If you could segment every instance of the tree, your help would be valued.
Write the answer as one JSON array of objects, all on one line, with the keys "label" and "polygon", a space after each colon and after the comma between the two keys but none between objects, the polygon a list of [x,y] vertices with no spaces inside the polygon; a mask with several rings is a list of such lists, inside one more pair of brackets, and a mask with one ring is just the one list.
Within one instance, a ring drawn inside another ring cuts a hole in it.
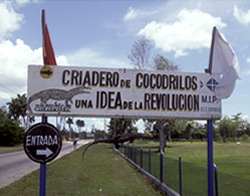
[{"label": "tree", "polygon": [[185,130],[185,138],[190,141],[192,141],[193,126],[192,123],[189,122],[186,127]]},{"label": "tree", "polygon": [[110,122],[108,126],[109,135],[112,137],[115,137],[124,134],[135,132],[137,132],[133,124],[134,124],[135,120],[120,118],[111,118]]},{"label": "tree", "polygon": [[109,129],[109,133],[108,138],[101,139],[97,139],[93,142],[88,144],[84,150],[83,153],[83,157],[88,149],[93,145],[100,143],[109,143],[113,144],[116,148],[120,148],[120,144],[122,144],[125,142],[132,142],[136,139],[147,139],[151,140],[156,138],[155,137],[151,135],[141,133],[137,133],[137,128],[133,125],[134,120],[129,119],[125,119],[119,118],[118,119],[112,118],[110,121],[108,128]]},{"label": "tree", "polygon": [[[172,138],[171,136],[171,133],[174,128],[176,119],[163,119],[159,120],[155,119],[144,119],[144,123],[145,123],[147,128],[150,127],[152,127],[152,124],[154,124],[153,128],[154,134],[158,134],[159,136],[159,132],[163,129],[160,128],[165,124],[167,124],[167,125],[163,130],[164,139],[164,143],[166,143],[166,137],[170,142]],[[165,57],[159,54],[154,57],[154,67],[156,70],[167,71],[176,71],[178,68],[178,66],[173,64],[172,62]]]},{"label": "tree", "polygon": [[154,66],[156,70],[170,71],[174,71],[178,70],[178,66],[172,63],[170,60],[163,56],[158,54],[158,56],[157,54],[154,58]]},{"label": "tree", "polygon": [[233,121],[227,116],[225,116],[225,117],[221,119],[218,123],[218,127],[220,135],[222,138],[223,142],[226,142],[227,138],[231,138],[234,137],[235,133],[234,135],[235,127]]},{"label": "tree", "polygon": [[[128,141],[132,142],[136,139],[150,139],[150,140],[154,139],[159,138],[159,134],[153,135],[155,134],[145,134],[137,133],[137,129],[133,126],[133,122],[129,119],[114,119],[112,118],[110,122],[109,129],[109,138],[105,139],[96,140],[88,145],[87,146],[84,151],[83,154],[86,152],[89,147],[97,143],[113,143],[117,149],[118,148],[120,143],[128,142]],[[135,41],[129,54],[128,57],[133,65],[138,69],[142,69],[146,67],[148,64],[150,53],[152,46],[150,42],[144,38],[142,38],[136,41]],[[173,69],[173,64],[170,64],[170,61],[166,60],[162,55],[159,61],[156,60],[157,64],[157,66],[161,66],[163,70],[168,69],[171,65],[171,69]],[[149,126],[147,127],[151,127],[153,122],[155,121],[144,119]],[[168,135],[170,139],[171,137],[171,133],[167,131],[169,133]],[[167,122],[170,124],[173,122],[171,120],[171,123]],[[162,65],[160,65],[164,63],[166,64]]]},{"label": "tree", "polygon": [[81,132],[81,128],[85,126],[85,124],[84,120],[82,120],[78,119],[76,122],[76,124],[78,128],[79,132]]},{"label": "tree", "polygon": [[102,139],[108,138],[107,137],[107,133],[103,130],[96,129],[94,135],[95,140]]},{"label": "tree", "polygon": [[20,116],[21,117],[24,125],[27,125],[27,117],[26,113],[27,105],[27,99],[26,94],[20,95],[19,93],[16,98],[12,98],[11,100],[12,101],[7,103],[9,111],[9,114],[10,118],[15,119],[13,120],[19,121]]},{"label": "tree", "polygon": [[23,141],[24,131],[25,130],[20,127],[19,128],[18,122],[14,120],[9,118],[7,112],[1,108],[0,111],[0,146],[12,146],[20,143]]},{"label": "tree", "polygon": [[179,139],[184,137],[183,134],[186,128],[188,121],[186,120],[180,119],[176,119],[178,120],[174,120],[173,126],[171,130],[171,135],[173,138],[177,138]]},{"label": "tree", "polygon": [[68,123],[69,131],[71,129],[71,125],[74,124],[73,120],[70,116],[66,121],[67,125]]},{"label": "tree", "polygon": [[[136,127],[133,125],[135,121],[135,120],[120,118],[111,118],[110,122],[108,126],[109,136],[109,138],[116,138],[118,139],[123,136],[129,134],[138,132],[137,131]],[[115,144],[118,148],[118,143],[120,142],[115,142]],[[134,140],[130,140],[131,143]]]},{"label": "tree", "polygon": [[[145,68],[148,64],[151,48],[152,50],[152,45],[150,41],[144,38],[140,38],[139,40],[135,41],[128,57],[130,59],[131,63],[135,65],[136,68],[141,69]],[[154,128],[153,132],[154,136],[157,136],[161,130],[162,129],[158,127],[160,127],[167,123],[168,124],[167,128],[163,128],[166,136],[167,134],[168,140],[171,140],[171,130],[174,126],[175,120],[171,119],[172,120],[169,119],[161,120],[143,119],[145,124],[146,129],[149,130],[154,124]],[[176,71],[178,68],[178,66],[173,64],[170,60],[163,56],[158,54],[154,57],[153,62],[154,60],[154,67],[156,70],[169,71]],[[164,140],[166,139],[164,136]]]},{"label": "tree", "polygon": [[[191,121],[192,130],[191,137],[193,139],[200,139],[202,142],[205,137],[206,139],[206,130],[205,126],[197,122],[193,121]],[[216,135],[216,131],[214,135],[215,139],[217,138]]]},{"label": "tree", "polygon": [[132,64],[138,69],[144,69],[148,64],[150,53],[152,46],[151,42],[148,40],[144,38],[140,38],[133,43],[132,48],[128,57]]},{"label": "tree", "polygon": [[243,134],[244,125],[244,121],[241,116],[241,113],[238,113],[234,115],[233,114],[232,119],[234,129],[233,134],[232,132],[233,138],[234,140],[239,137]]},{"label": "tree", "polygon": [[74,124],[73,120],[70,116],[66,121],[66,122],[68,125],[69,130],[70,134],[70,138],[72,138],[73,133],[73,129],[72,129],[71,125]]}]

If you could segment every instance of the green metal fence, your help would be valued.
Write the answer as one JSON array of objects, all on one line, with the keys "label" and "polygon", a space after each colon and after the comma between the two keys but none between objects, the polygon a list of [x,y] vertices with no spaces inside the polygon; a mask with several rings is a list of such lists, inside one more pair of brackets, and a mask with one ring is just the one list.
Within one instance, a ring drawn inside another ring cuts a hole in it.
[{"label": "green metal fence", "polygon": [[[177,196],[179,195],[177,191],[176,192],[169,187],[167,187],[166,178],[167,175],[164,172],[163,176],[163,180],[161,183],[160,177],[161,175],[160,170],[161,172],[160,165],[160,158],[159,154],[154,151],[150,149],[145,149],[129,146],[121,146],[119,150],[126,157],[134,164],[139,168],[140,168],[151,176],[153,176],[153,180],[157,179],[157,183],[163,191],[166,191],[169,195],[173,195]],[[162,162],[166,162],[166,157],[164,157],[165,160]],[[165,166],[163,163],[163,167],[165,168]],[[176,185],[179,185],[178,181]],[[177,172],[178,174],[178,169]]]},{"label": "green metal fence", "polygon": [[[189,196],[207,196],[207,167],[201,167],[195,164],[183,161],[180,159],[169,157],[164,156],[163,183],[172,189],[180,195]],[[121,146],[120,151],[123,154],[136,164],[141,168],[152,175],[158,179],[160,179],[160,154],[154,149],[144,149],[127,145],[125,146]],[[218,176],[217,183],[219,183],[214,186],[219,188],[215,193],[217,192],[217,196],[250,196],[250,181],[248,180],[220,172],[216,175]]]}]

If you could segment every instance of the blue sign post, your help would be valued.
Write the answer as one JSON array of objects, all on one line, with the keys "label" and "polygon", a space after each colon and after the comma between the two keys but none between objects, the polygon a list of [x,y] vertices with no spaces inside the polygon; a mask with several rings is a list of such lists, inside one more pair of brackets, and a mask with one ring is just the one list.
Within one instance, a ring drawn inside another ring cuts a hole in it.
[{"label": "blue sign post", "polygon": [[[207,180],[208,196],[214,196],[214,176],[213,149],[213,122],[212,118],[207,120]],[[210,74],[212,74],[212,65],[214,49],[215,39],[215,28],[213,28],[211,46],[209,58],[209,67],[204,71]],[[218,83],[213,79],[211,80],[210,80],[207,87],[211,90],[214,91],[215,89],[215,87]]]},{"label": "blue sign post", "polygon": [[47,167],[46,163],[40,163],[40,179],[39,192],[39,196],[46,196],[46,177]]},{"label": "blue sign post", "polygon": [[[47,166],[45,161],[44,163],[40,163],[40,179],[39,183],[40,181],[39,188],[39,196],[46,196],[46,174]],[[42,117],[42,121],[43,123],[47,123],[48,121],[48,117],[44,115]]]},{"label": "blue sign post", "polygon": [[207,120],[207,166],[208,186],[208,196],[214,196],[214,173],[213,156],[213,120],[209,119],[211,120]]}]

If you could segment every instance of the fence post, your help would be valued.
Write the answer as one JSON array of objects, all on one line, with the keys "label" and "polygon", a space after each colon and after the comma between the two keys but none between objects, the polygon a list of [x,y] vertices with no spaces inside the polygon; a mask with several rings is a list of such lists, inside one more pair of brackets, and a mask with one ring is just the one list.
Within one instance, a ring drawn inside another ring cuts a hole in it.
[{"label": "fence post", "polygon": [[137,155],[138,157],[137,152],[138,150],[136,146],[134,149],[135,154],[133,155],[135,155],[134,158],[134,162],[137,163]]},{"label": "fence post", "polygon": [[137,148],[135,146],[134,151],[134,162],[137,163]]},{"label": "fence post", "polygon": [[131,159],[133,162],[133,151],[134,149],[131,145]]},{"label": "fence post", "polygon": [[164,175],[163,177],[164,169],[164,157],[163,152],[160,152],[160,180],[161,184],[163,181]]},{"label": "fence post", "polygon": [[135,153],[134,158],[134,163],[138,164],[137,163],[137,148],[135,148],[134,151],[135,152],[134,155]]},{"label": "fence post", "polygon": [[149,148],[148,157],[148,171],[151,175],[151,150]]},{"label": "fence post", "polygon": [[129,158],[129,146],[127,146],[127,158]]},{"label": "fence post", "polygon": [[165,136],[164,131],[165,127],[168,127],[169,123],[167,122],[165,123],[161,126],[161,127],[159,131],[160,135],[160,180],[161,184],[164,180],[163,181],[164,177],[164,162],[165,142],[166,142],[165,140]]},{"label": "fence post", "polygon": [[135,152],[136,148],[134,147],[132,147],[132,159],[134,163],[135,161],[135,157],[136,159]]},{"label": "fence post", "polygon": [[134,163],[136,163],[137,151],[136,147],[134,147],[133,152],[134,152],[134,156],[133,159]]},{"label": "fence post", "polygon": [[214,166],[214,170],[215,184],[215,196],[219,196],[218,187],[218,169],[215,163]]},{"label": "fence post", "polygon": [[131,159],[131,148],[132,147],[128,146],[128,153],[129,151],[128,155],[129,154],[128,158]]},{"label": "fence post", "polygon": [[140,147],[140,167],[143,168],[143,151]]},{"label": "fence post", "polygon": [[131,159],[134,163],[135,162],[134,159],[135,155],[134,157],[135,152],[134,154],[135,148],[133,147],[131,147]]},{"label": "fence post", "polygon": [[184,195],[183,194],[183,172],[182,159],[183,158],[179,157],[179,192],[180,196]]}]

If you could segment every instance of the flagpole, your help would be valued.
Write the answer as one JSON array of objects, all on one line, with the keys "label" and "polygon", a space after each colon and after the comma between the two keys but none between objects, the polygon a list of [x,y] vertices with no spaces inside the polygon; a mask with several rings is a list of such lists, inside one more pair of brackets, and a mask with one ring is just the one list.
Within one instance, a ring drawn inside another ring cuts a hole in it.
[{"label": "flagpole", "polygon": [[[39,174],[40,178],[39,183],[39,196],[46,196],[46,175],[47,171],[45,170],[47,170],[46,163],[40,163],[40,170]],[[41,18],[42,30],[42,45],[44,51],[44,32],[45,16],[45,10],[42,10]],[[42,120],[41,118],[42,123],[47,123],[47,116],[43,115],[42,116]]]},{"label": "flagpole", "polygon": [[213,27],[212,36],[212,38],[210,50],[209,61],[209,65],[208,70],[205,70],[205,72],[211,74],[212,72],[212,67],[213,57],[214,45],[215,39],[216,27]]},{"label": "flagpole", "polygon": [[[45,20],[45,11],[43,8],[41,14],[41,19],[42,33],[42,42],[43,54],[45,52],[45,48],[44,41],[45,37],[44,39],[44,34]],[[48,119],[47,120],[47,116],[43,115],[42,116],[42,122],[45,122],[46,123]],[[44,57],[44,54],[43,55]]]},{"label": "flagpole", "polygon": [[44,56],[47,56],[46,52],[47,52],[45,48],[45,11],[46,10],[42,9],[41,17],[41,21],[42,33],[42,41],[43,55],[43,60],[45,66],[45,61]]},{"label": "flagpole", "polygon": [[[212,116],[210,120],[209,118],[207,121],[207,180],[208,192],[208,196],[214,196],[214,168],[213,144],[213,123]],[[212,39],[210,52],[209,61],[209,69],[204,71],[210,74],[212,73],[212,65],[213,57],[214,43],[215,39],[216,27],[214,27],[213,30],[212,35]]]}]

